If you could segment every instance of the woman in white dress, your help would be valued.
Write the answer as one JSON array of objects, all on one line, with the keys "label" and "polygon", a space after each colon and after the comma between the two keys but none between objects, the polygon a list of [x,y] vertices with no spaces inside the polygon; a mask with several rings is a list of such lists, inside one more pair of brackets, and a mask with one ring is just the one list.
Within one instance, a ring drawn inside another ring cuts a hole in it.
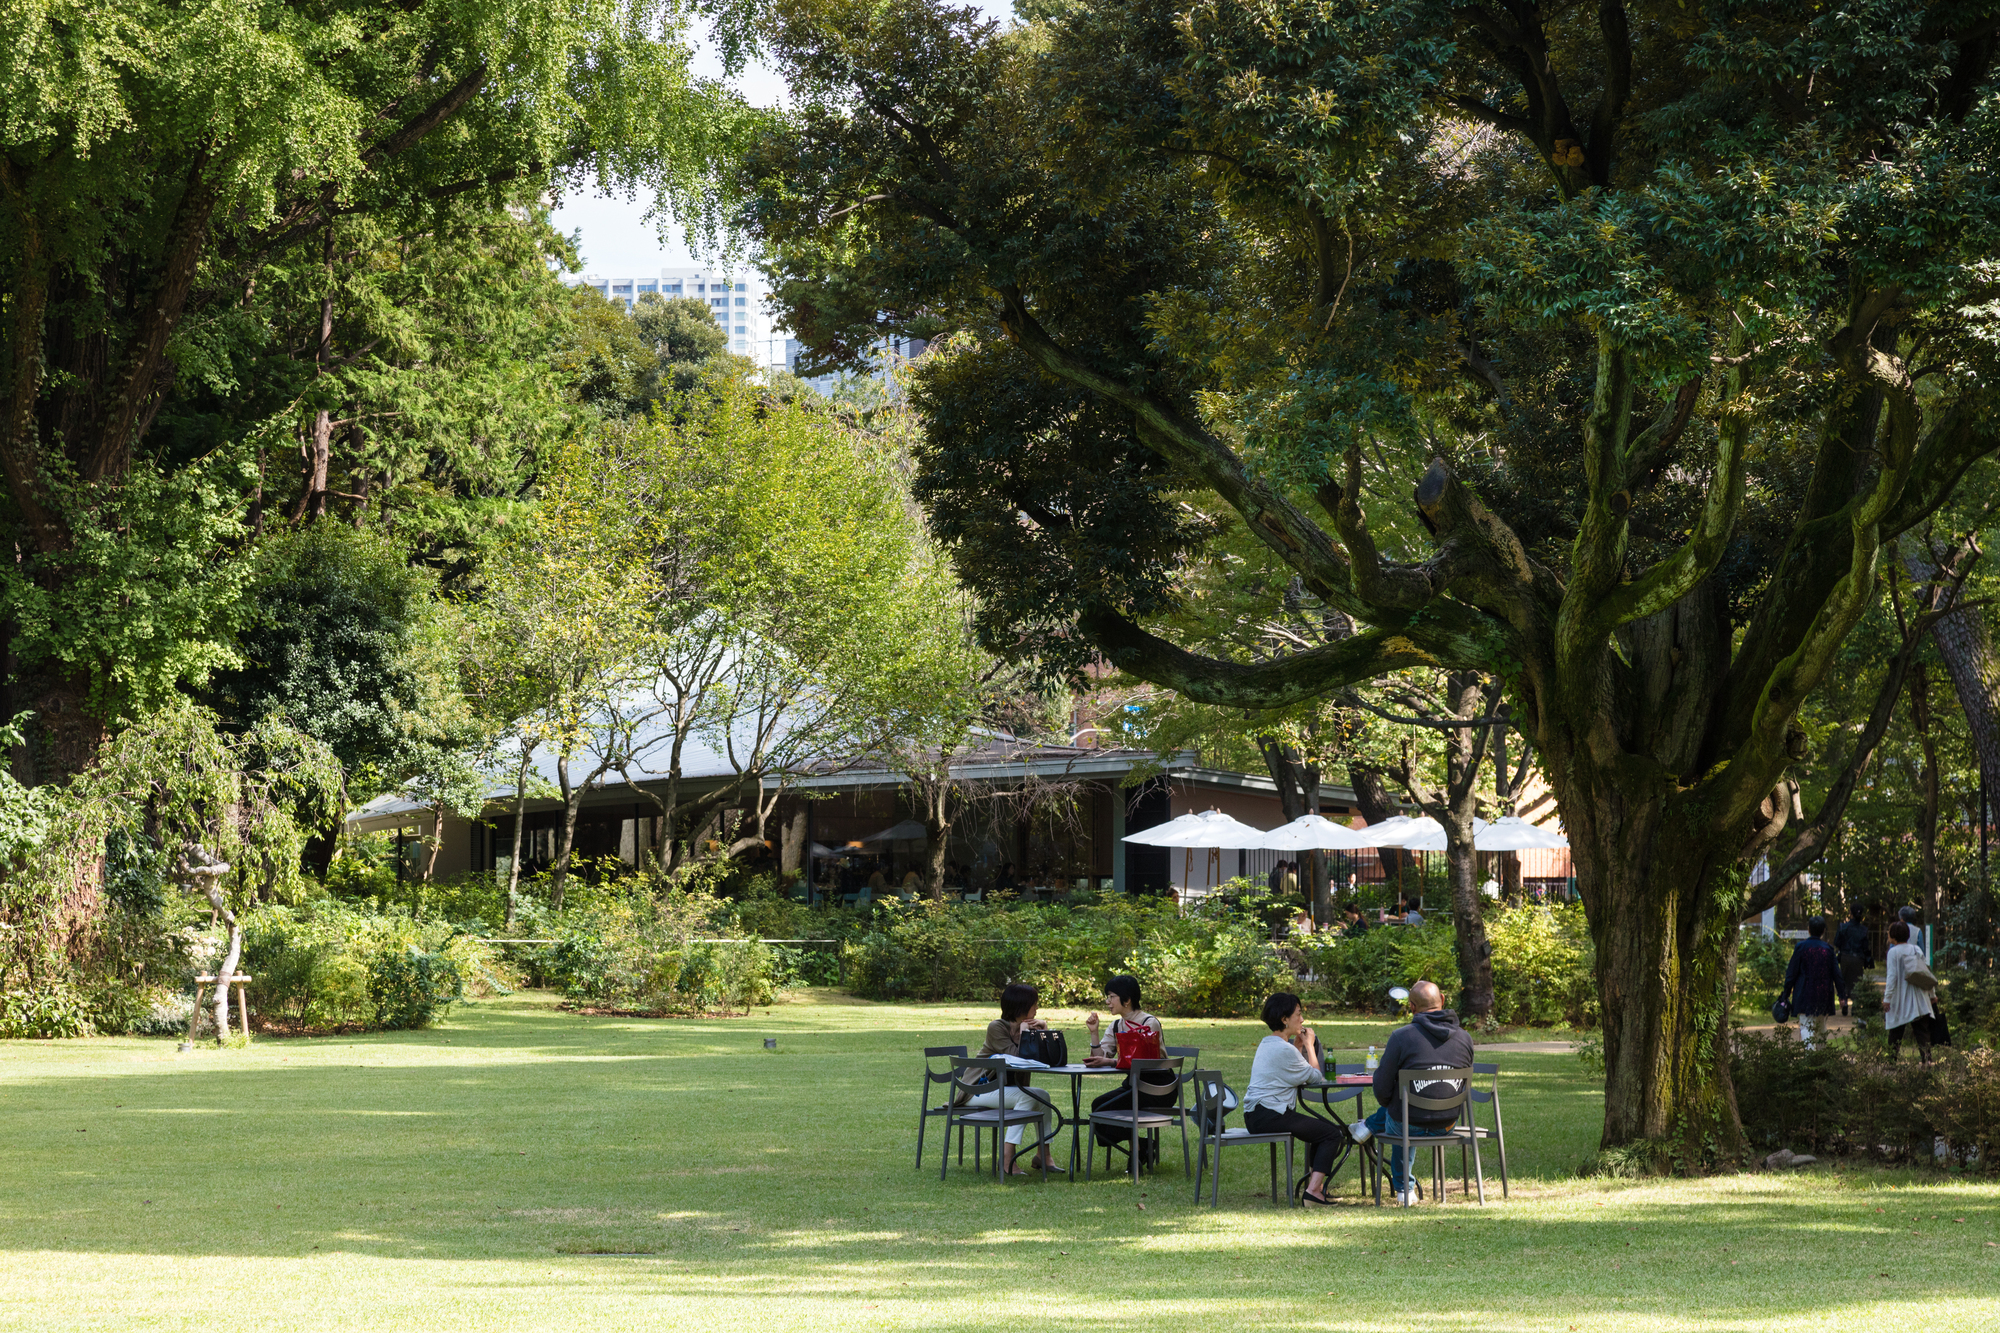
[{"label": "woman in white dress", "polygon": [[1929,1063],[1931,1056],[1931,1019],[1934,1013],[1931,995],[1910,984],[1907,978],[1912,965],[1924,963],[1923,950],[1911,942],[1911,926],[1900,919],[1889,927],[1892,945],[1886,956],[1886,976],[1883,1005],[1885,1027],[1889,1036],[1891,1061],[1898,1058],[1904,1034],[1913,1031],[1922,1063]]}]

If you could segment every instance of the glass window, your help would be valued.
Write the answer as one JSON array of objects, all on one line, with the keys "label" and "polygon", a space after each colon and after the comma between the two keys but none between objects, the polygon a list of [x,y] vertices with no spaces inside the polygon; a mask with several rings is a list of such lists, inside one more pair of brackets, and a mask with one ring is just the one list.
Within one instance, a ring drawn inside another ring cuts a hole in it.
[{"label": "glass window", "polygon": [[683,286],[679,282],[668,286],[664,287],[663,291],[677,294],[683,292]]},{"label": "glass window", "polygon": [[[747,284],[741,283],[737,283],[734,289],[738,292],[743,292],[747,291]],[[743,302],[739,302],[740,305]]]},{"label": "glass window", "polygon": [[659,293],[659,286],[658,282],[645,282],[637,284],[637,291],[641,293]]},{"label": "glass window", "polygon": [[747,298],[741,297],[736,297],[734,304],[738,307],[742,307],[747,306]]},{"label": "glass window", "polygon": [[739,335],[747,334],[748,330],[747,327],[742,325],[736,325],[734,328],[734,332]]},{"label": "glass window", "polygon": [[614,284],[612,289],[614,293],[623,294],[630,294],[634,288],[630,282],[625,283]]}]

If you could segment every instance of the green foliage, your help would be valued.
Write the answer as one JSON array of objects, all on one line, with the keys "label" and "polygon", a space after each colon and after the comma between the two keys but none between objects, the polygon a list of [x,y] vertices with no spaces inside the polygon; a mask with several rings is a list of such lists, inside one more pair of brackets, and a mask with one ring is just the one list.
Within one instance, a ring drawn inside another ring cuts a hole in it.
[{"label": "green foliage", "polygon": [[62,982],[54,982],[29,990],[0,990],[0,1038],[71,1038],[91,1035],[94,1030],[86,997],[74,987]]},{"label": "green foliage", "polygon": [[534,947],[527,958],[538,980],[560,989],[572,1004],[656,1013],[708,1013],[768,1004],[775,996],[780,973],[778,954],[758,940],[737,941],[732,911],[726,903],[703,890],[674,886],[653,892],[636,885],[625,893],[600,895],[595,902],[556,913],[530,915],[536,929],[554,934],[556,943]]},{"label": "green foliage", "polygon": [[[1808,1051],[1783,1027],[1774,1034],[1736,1033],[1730,1065],[1747,1138],[1756,1153],[1784,1147],[1815,1154],[1872,1157],[1924,1166],[1956,1164],[1968,1170],[2000,1170],[2000,1055],[1985,1047],[1965,1051],[1939,1047],[1933,1064],[1884,1061],[1877,1050],[1830,1041]],[[1933,1148],[1941,1138],[1948,1158],[1939,1158]]]},{"label": "green foliage", "polygon": [[369,961],[368,994],[377,1026],[387,1029],[421,1028],[427,1026],[463,994],[463,982],[455,965],[447,958],[408,947],[380,951]]},{"label": "green foliage", "polygon": [[[139,961],[145,953],[117,943],[131,929],[154,935],[172,924],[164,919],[140,925],[154,914],[155,886],[164,866],[190,845],[200,845],[233,868],[218,888],[239,907],[259,897],[293,897],[304,890],[301,856],[305,843],[339,808],[341,777],[338,761],[321,743],[269,718],[236,735],[221,731],[212,712],[179,698],[116,735],[102,750],[98,763],[53,797],[48,835],[18,872],[0,878],[0,914],[21,928],[0,934],[0,984],[19,976],[36,983],[76,978],[79,970],[123,956]],[[79,885],[95,882],[108,853],[114,886],[108,895],[121,916],[79,917],[65,906]]]},{"label": "green foliage", "polygon": [[253,1008],[262,1019],[296,1031],[423,1027],[441,1017],[449,1005],[466,997],[503,993],[512,988],[507,969],[494,950],[453,925],[440,921],[421,922],[400,914],[359,911],[333,900],[319,899],[299,907],[264,906],[245,915],[243,968],[255,978],[250,986]]},{"label": "green foliage", "polygon": [[325,744],[340,760],[351,783],[367,792],[402,774],[408,751],[455,687],[449,659],[429,650],[440,616],[435,577],[411,564],[408,551],[381,533],[327,522],[271,537],[257,548],[247,595],[243,662],[213,679],[211,694],[220,713],[239,729],[265,717],[278,717]]},{"label": "green foliage", "polygon": [[1590,1027],[1598,1020],[1598,998],[1593,968],[1594,950],[1580,903],[1509,907],[1486,914],[1487,935],[1492,952],[1496,997],[1495,1018],[1504,1023]]},{"label": "green foliage", "polygon": [[1795,942],[1774,936],[1765,936],[1762,930],[1742,931],[1739,947],[1737,969],[1737,995],[1739,1000],[1757,1009],[1769,1009],[1781,992]]},{"label": "green foliage", "polygon": [[1116,897],[1097,900],[1077,894],[1077,902],[1042,905],[997,900],[973,904],[920,902],[883,904],[874,922],[847,946],[846,969],[850,990],[872,998],[991,1000],[1009,980],[1037,984],[1045,1003],[1089,1004],[1098,1000],[1107,977],[1126,972],[1139,977],[1147,1006],[1165,1014],[1198,1015],[1252,1012],[1272,990],[1290,983],[1291,974],[1254,908],[1183,916],[1171,900]]}]

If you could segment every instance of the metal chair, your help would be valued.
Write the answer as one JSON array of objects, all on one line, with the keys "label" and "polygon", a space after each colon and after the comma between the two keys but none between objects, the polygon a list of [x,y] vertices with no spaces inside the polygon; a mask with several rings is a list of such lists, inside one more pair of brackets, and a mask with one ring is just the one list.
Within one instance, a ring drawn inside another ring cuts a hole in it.
[{"label": "metal chair", "polygon": [[[993,1135],[993,1175],[999,1179],[1005,1130],[1015,1124],[1039,1123],[1046,1114],[1053,1117],[1056,1126],[1047,1136],[1039,1135],[1029,1149],[1039,1149],[1058,1136],[1066,1120],[1052,1102],[1044,1098],[1038,1100],[1045,1109],[979,1108],[957,1104],[955,1087],[953,1099],[946,1106],[945,1140],[941,1156],[940,1180],[945,1179],[950,1159],[950,1139],[953,1128],[970,1128],[974,1131],[975,1169],[980,1169],[980,1133],[990,1130]],[[970,1058],[952,1056],[953,1078],[961,1080],[966,1073],[978,1071],[980,1078],[967,1081],[967,1091],[975,1096],[1007,1086],[1006,1079],[1011,1067],[1001,1058]],[[1047,1159],[1043,1156],[1042,1179],[1048,1179]]]},{"label": "metal chair", "polygon": [[[1363,1086],[1329,1086],[1300,1089],[1301,1103],[1308,1099],[1317,1101],[1339,1118],[1339,1103],[1350,1101],[1354,1102],[1352,1120],[1357,1121],[1364,1119],[1364,1096],[1370,1089]],[[1371,1143],[1357,1145],[1367,1166],[1367,1176],[1361,1177],[1357,1169],[1359,1187],[1364,1197],[1375,1187],[1379,1199],[1379,1188],[1375,1178],[1383,1166]],[[1369,1072],[1362,1063],[1332,1065],[1332,1077]]]},{"label": "metal chair", "polygon": [[[1211,1206],[1219,1206],[1221,1151],[1224,1146],[1267,1144],[1270,1150],[1271,1187],[1273,1204],[1279,1203],[1277,1172],[1277,1150],[1281,1141],[1285,1150],[1285,1200],[1290,1200],[1294,1173],[1293,1138],[1289,1133],[1254,1133],[1246,1128],[1226,1128],[1226,1118],[1236,1099],[1217,1072],[1196,1070],[1188,1076],[1195,1100],[1192,1110],[1197,1126],[1198,1148],[1195,1180],[1194,1201],[1198,1206],[1202,1192],[1204,1172],[1208,1171]],[[1214,1153],[1212,1170],[1208,1166],[1211,1148]]]},{"label": "metal chair", "polygon": [[[1184,1057],[1162,1059],[1133,1059],[1128,1067],[1126,1088],[1131,1096],[1129,1106],[1092,1110],[1089,1122],[1093,1129],[1100,1125],[1129,1129],[1131,1136],[1128,1157],[1132,1181],[1137,1184],[1141,1157],[1140,1144],[1144,1135],[1152,1134],[1169,1125],[1179,1124],[1183,1144],[1184,1172],[1193,1172],[1188,1148],[1186,1112],[1181,1102],[1183,1085],[1180,1072]],[[1148,1071],[1164,1071],[1172,1075],[1175,1103],[1172,1107],[1146,1108],[1139,1105],[1141,1076]],[[1086,1180],[1091,1178],[1094,1151],[1085,1159]]]},{"label": "metal chair", "polygon": [[[1391,1140],[1401,1147],[1406,1168],[1414,1182],[1414,1144],[1431,1148],[1433,1195],[1441,1204],[1444,1193],[1443,1149],[1454,1143],[1461,1145],[1462,1161],[1465,1147],[1469,1145],[1478,1180],[1479,1200],[1483,1206],[1483,1166],[1479,1151],[1479,1137],[1468,1124],[1455,1123],[1448,1129],[1411,1135],[1410,1112],[1417,1109],[1435,1112],[1451,1111],[1459,1121],[1467,1118],[1474,1069],[1468,1067],[1433,1069],[1405,1069],[1398,1072],[1398,1121],[1402,1133]],[[1458,1083],[1458,1092],[1439,1099],[1412,1092],[1412,1085],[1420,1083],[1427,1087],[1440,1083]],[[1376,1194],[1379,1203],[1379,1177]]]},{"label": "metal chair", "polygon": [[[1493,1140],[1497,1144],[1500,1175],[1504,1201],[1508,1196],[1508,1177],[1504,1130],[1499,1097],[1497,1064],[1475,1062],[1471,1067],[1477,1074],[1490,1077],[1490,1091],[1481,1092],[1476,1086],[1471,1088],[1466,1120],[1476,1138]],[[1478,1124],[1474,1107],[1491,1104],[1493,1124],[1490,1128]]]},{"label": "metal chair", "polygon": [[[932,1084],[953,1084],[953,1074],[949,1069],[938,1071],[933,1069],[930,1062],[936,1058],[968,1056],[968,1049],[965,1045],[924,1047],[925,1066],[923,1083],[920,1090],[919,1136],[915,1163],[920,1170],[928,1118],[946,1115],[949,1109],[949,1095],[946,1103],[935,1106],[929,1104]],[[961,1133],[961,1162],[963,1138]]]}]

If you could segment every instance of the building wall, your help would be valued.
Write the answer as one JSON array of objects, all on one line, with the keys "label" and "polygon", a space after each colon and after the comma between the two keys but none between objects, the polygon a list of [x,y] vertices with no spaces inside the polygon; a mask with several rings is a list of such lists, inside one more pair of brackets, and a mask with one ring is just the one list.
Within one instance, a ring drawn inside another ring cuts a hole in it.
[{"label": "building wall", "polygon": [[607,277],[591,273],[579,281],[630,308],[639,296],[647,293],[701,300],[710,306],[711,314],[730,336],[729,350],[762,366],[786,364],[786,339],[775,327],[767,308],[769,286],[755,272],[725,273],[702,267],[662,268],[655,277]]}]

